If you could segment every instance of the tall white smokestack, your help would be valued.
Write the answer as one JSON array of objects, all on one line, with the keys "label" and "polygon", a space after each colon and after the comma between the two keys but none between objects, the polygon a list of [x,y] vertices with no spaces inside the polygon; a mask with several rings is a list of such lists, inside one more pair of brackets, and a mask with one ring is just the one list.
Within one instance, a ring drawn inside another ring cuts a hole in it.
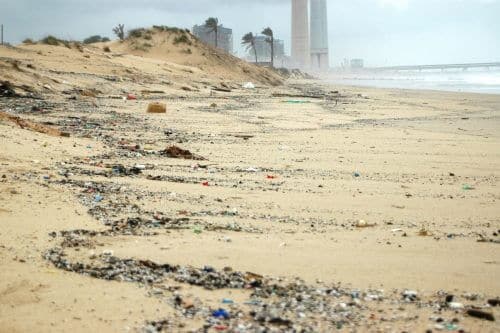
[{"label": "tall white smokestack", "polygon": [[311,57],[310,52],[309,15],[308,0],[292,0],[292,60],[296,66],[302,69],[308,69],[310,65],[310,61]]},{"label": "tall white smokestack", "polygon": [[320,70],[325,71],[329,69],[329,54],[328,31],[327,4],[327,0],[311,0],[311,67],[315,70]]}]

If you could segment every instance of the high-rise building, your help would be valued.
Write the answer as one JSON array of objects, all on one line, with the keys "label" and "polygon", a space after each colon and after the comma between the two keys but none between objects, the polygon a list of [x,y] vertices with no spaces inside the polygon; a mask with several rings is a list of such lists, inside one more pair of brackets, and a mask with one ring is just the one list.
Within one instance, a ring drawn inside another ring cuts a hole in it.
[{"label": "high-rise building", "polygon": [[[267,41],[269,37],[261,35],[255,36],[255,48],[257,52],[257,55],[259,63],[266,63],[271,62],[271,50],[270,43]],[[284,48],[284,42],[279,39],[274,39],[274,56],[275,60],[280,60],[284,57],[285,53]],[[255,60],[254,50],[250,49],[248,52],[247,58],[253,61]]]},{"label": "high-rise building", "polygon": [[292,43],[291,54],[294,65],[296,67],[304,69],[308,69],[310,64],[310,56],[309,11],[308,0],[292,0]]},{"label": "high-rise building", "polygon": [[327,7],[327,0],[311,0],[310,4],[311,10],[311,67],[314,70],[329,70],[329,53],[328,30]]},{"label": "high-rise building", "polygon": [[[218,31],[218,39],[217,48],[224,50],[228,53],[233,54],[233,34],[232,29],[226,28],[219,24]],[[195,25],[193,28],[193,34],[198,38],[207,44],[215,47],[215,33],[209,28],[205,25]]]}]

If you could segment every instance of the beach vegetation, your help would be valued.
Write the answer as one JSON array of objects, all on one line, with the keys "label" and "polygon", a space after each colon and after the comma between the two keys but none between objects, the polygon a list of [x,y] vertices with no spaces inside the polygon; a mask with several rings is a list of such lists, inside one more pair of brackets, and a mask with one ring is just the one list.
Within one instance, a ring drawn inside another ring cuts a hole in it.
[{"label": "beach vegetation", "polygon": [[262,32],[263,35],[267,37],[266,40],[266,42],[270,45],[271,53],[271,67],[274,68],[274,35],[273,31],[270,27],[266,27]]},{"label": "beach vegetation", "polygon": [[124,24],[118,24],[113,30],[114,33],[122,42],[125,38],[125,28]]},{"label": "beach vegetation", "polygon": [[215,46],[217,49],[218,45],[218,34],[219,22],[218,18],[211,17],[206,20],[205,25],[209,30],[209,32],[213,32],[215,36]]},{"label": "beach vegetation", "polygon": [[251,50],[255,51],[254,52],[255,58],[255,62],[258,63],[258,57],[256,47],[255,45],[256,41],[256,37],[252,32],[248,32],[250,33],[245,34],[242,39],[242,45],[245,46],[247,52]]}]

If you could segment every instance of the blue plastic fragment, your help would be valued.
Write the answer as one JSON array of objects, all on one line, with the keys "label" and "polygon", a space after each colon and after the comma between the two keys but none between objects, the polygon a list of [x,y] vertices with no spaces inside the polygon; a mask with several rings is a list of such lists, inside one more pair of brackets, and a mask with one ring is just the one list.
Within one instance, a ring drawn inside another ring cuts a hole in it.
[{"label": "blue plastic fragment", "polygon": [[215,311],[213,311],[212,316],[216,318],[223,319],[228,319],[230,318],[230,314],[225,310],[223,309],[219,309]]}]

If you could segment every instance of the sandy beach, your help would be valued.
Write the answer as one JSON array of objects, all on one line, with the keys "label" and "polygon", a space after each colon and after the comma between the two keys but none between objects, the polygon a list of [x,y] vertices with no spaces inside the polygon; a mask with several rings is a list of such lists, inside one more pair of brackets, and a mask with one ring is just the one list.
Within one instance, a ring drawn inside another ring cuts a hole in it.
[{"label": "sandy beach", "polygon": [[[291,331],[318,332],[420,332],[431,331],[498,332],[500,284],[500,95],[490,95],[334,86],[315,80],[283,78],[272,72],[229,72],[218,75],[203,70],[203,65],[161,60],[119,50],[111,54],[90,47],[81,52],[63,47],[37,45],[0,49],[1,81],[15,82],[15,96],[0,96],[0,111],[63,132],[63,136],[47,135],[0,117],[0,332],[136,332],[232,331],[237,332]],[[163,114],[146,113],[149,103],[164,102],[168,111]],[[189,159],[177,158],[167,151],[173,146],[190,151]],[[254,82],[256,89],[241,88],[246,81]],[[492,316],[493,321],[481,317],[481,312]],[[225,315],[213,315],[220,308]]]}]

